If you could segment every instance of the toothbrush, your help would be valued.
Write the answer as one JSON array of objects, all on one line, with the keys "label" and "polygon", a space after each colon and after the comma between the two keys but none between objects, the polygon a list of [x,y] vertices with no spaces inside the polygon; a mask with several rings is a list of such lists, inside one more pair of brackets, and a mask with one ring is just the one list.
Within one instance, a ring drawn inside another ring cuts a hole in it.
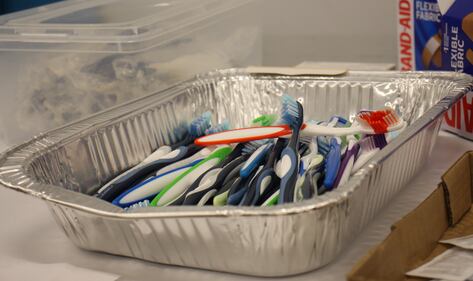
[{"label": "toothbrush", "polygon": [[278,204],[279,200],[280,191],[279,189],[277,190],[269,196],[269,198],[262,203],[261,206],[273,206]]},{"label": "toothbrush", "polygon": [[262,163],[265,158],[267,153],[269,152],[273,145],[272,143],[267,143],[267,144],[260,146],[256,151],[251,154],[250,158],[246,161],[244,165],[241,169],[240,172],[240,176],[243,178],[247,178],[250,174],[256,168]]},{"label": "toothbrush", "polygon": [[225,179],[232,171],[234,169],[244,162],[248,158],[244,156],[240,156],[229,163],[222,168],[218,168],[213,170],[200,180],[198,187],[188,192],[182,205],[193,205],[198,203],[202,198],[206,194],[212,190],[215,190],[215,193],[217,193],[219,187],[221,187]]},{"label": "toothbrush", "polygon": [[146,200],[139,202],[129,206],[123,209],[127,212],[133,212],[142,208],[148,207],[150,206],[150,202],[149,200]]},{"label": "toothbrush", "polygon": [[265,164],[262,170],[256,177],[255,184],[251,186],[243,204],[246,205],[255,205],[258,201],[263,192],[270,186],[275,186],[279,187],[280,181],[274,170],[274,165],[286,144],[286,139],[279,138],[276,143],[273,147],[271,152],[268,156]]},{"label": "toothbrush", "polygon": [[341,161],[339,170],[334,184],[334,188],[339,187],[337,186],[343,185],[347,182],[352,171],[355,160],[355,158],[358,154],[360,146],[354,136],[349,136],[348,141],[347,150],[343,157],[342,161]]},{"label": "toothbrush", "polygon": [[196,205],[198,206],[202,206],[206,205],[215,194],[216,194],[217,190],[216,189],[212,189],[205,193]]},{"label": "toothbrush", "polygon": [[[206,129],[208,129],[210,125],[210,115],[206,113],[192,121],[189,127],[188,135],[185,140],[171,146],[172,151],[156,160],[144,164],[139,167],[128,172],[116,179],[111,183],[100,189],[96,196],[99,198],[110,202],[129,188],[135,185],[140,181],[156,171],[166,166],[182,159],[190,156],[201,150],[203,148],[190,143],[196,138],[203,135]],[[186,144],[190,144],[191,145],[183,146]]]},{"label": "toothbrush", "polygon": [[330,149],[330,144],[326,142],[323,136],[318,136],[317,139],[318,150],[321,155],[326,156],[328,153]]},{"label": "toothbrush", "polygon": [[[194,190],[198,188],[204,176],[209,173],[214,169],[222,168],[228,165],[235,165],[247,160],[251,154],[260,146],[266,142],[260,141],[255,142],[243,143],[238,144],[226,158],[218,165],[207,171],[197,178],[195,182],[191,184],[191,186],[175,200],[172,203],[172,205],[181,205],[185,202],[187,194]],[[225,170],[224,173],[226,174],[232,171],[230,170]],[[232,164],[233,160],[237,162]],[[199,196],[197,195],[193,195],[192,197]],[[200,195],[204,193],[204,192],[198,194]],[[226,175],[221,175],[224,177]]]},{"label": "toothbrush", "polygon": [[217,165],[221,162],[231,153],[232,149],[230,146],[225,146],[218,148],[211,154],[209,156],[193,167],[177,177],[162,190],[156,196],[150,203],[151,206],[165,206],[170,204],[182,194],[197,178],[208,170]]},{"label": "toothbrush", "polygon": [[262,126],[262,127],[266,126],[270,126],[274,124],[278,119],[278,115],[276,114],[264,114],[252,120],[252,126]]},{"label": "toothbrush", "polygon": [[359,142],[360,146],[360,150],[352,168],[351,175],[355,174],[361,167],[365,164],[379,151],[387,145],[385,134],[382,135],[374,135],[366,137]]},{"label": "toothbrush", "polygon": [[299,132],[303,122],[303,109],[301,104],[288,96],[284,96],[283,101],[282,118],[292,127],[292,134],[288,144],[283,150],[281,154],[281,168],[282,172],[280,186],[280,194],[278,202],[280,204],[292,202],[294,197],[294,190],[298,175],[300,157],[297,152],[297,149],[299,141]]},{"label": "toothbrush", "polygon": [[389,143],[394,139],[399,136],[400,132],[401,134],[407,126],[407,124],[408,123],[404,122],[404,126],[398,130],[397,131],[389,132],[385,134],[387,143]]},{"label": "toothbrush", "polygon": [[309,140],[301,139],[301,142],[309,142],[305,145],[309,148],[307,154],[301,156],[299,168],[299,176],[296,182],[294,196],[294,202],[300,201],[304,199],[303,192],[302,188],[303,188],[306,178],[308,169],[313,166],[315,162],[323,162],[323,156],[318,153],[317,138],[314,137]]},{"label": "toothbrush", "polygon": [[242,178],[240,175],[240,182],[236,181],[235,182],[230,189],[228,193],[227,204],[230,205],[239,205],[248,190],[254,179],[256,174],[261,170],[263,166],[261,166],[257,169],[253,170],[250,175],[246,178]]},{"label": "toothbrush", "polygon": [[301,141],[300,140],[298,150],[298,154],[302,156],[303,155],[307,154],[307,153],[309,150],[309,146],[303,142]]},{"label": "toothbrush", "polygon": [[216,133],[228,130],[230,129],[230,125],[228,120],[224,120],[223,122],[219,124],[214,127],[212,127],[208,128],[205,132],[205,135],[213,134]]},{"label": "toothbrush", "polygon": [[188,157],[168,165],[160,169],[156,172],[156,176],[166,173],[170,171],[175,170],[181,167],[186,166],[198,160],[201,160],[205,158],[213,152],[216,148],[216,146],[209,146],[211,147],[206,147],[202,149],[194,154]]},{"label": "toothbrush", "polygon": [[151,178],[137,185],[126,191],[112,201],[112,203],[120,207],[124,208],[142,201],[156,195],[160,191],[175,178],[203,160],[199,159],[189,164],[161,174],[157,176]]},{"label": "toothbrush", "polygon": [[114,200],[118,196],[124,192],[129,188],[135,185],[142,179],[155,172],[155,171],[179,160],[194,154],[202,148],[194,145],[191,145],[187,147],[184,146],[174,150],[159,159],[141,166],[128,173],[116,180],[98,193],[96,195],[97,197],[110,202]]},{"label": "toothbrush", "polygon": [[111,180],[97,191],[97,194],[100,194],[112,184],[116,181],[123,177],[127,174],[132,172],[134,170],[138,169],[144,165],[159,159],[170,152],[172,147],[168,146],[162,146],[159,148],[154,152],[143,160],[142,162],[121,174],[117,176],[113,179]]},{"label": "toothbrush", "polygon": [[323,183],[324,187],[328,190],[333,190],[336,178],[340,165],[341,149],[340,145],[335,137],[330,140],[330,150],[326,156],[325,165],[325,177]]},{"label": "toothbrush", "polygon": [[189,126],[188,133],[184,139],[172,145],[172,149],[176,149],[183,146],[187,146],[194,142],[196,138],[200,137],[204,135],[205,135],[205,131],[209,129],[211,126],[210,121],[211,123],[211,113],[209,112],[204,112],[202,115],[194,119]]},{"label": "toothbrush", "polygon": [[300,188],[301,195],[303,199],[309,199],[313,197],[317,192],[317,186],[318,186],[317,182],[322,175],[323,171],[324,165],[323,166],[324,159],[322,155],[318,154],[311,162],[304,175],[302,184]]},{"label": "toothbrush", "polygon": [[255,196],[256,187],[256,183],[257,179],[263,168],[263,166],[259,166],[261,167],[257,170],[257,172],[253,178],[249,183],[248,181],[248,185],[244,187],[241,192],[243,193],[243,195],[241,199],[238,204],[240,206],[250,206]]},{"label": "toothbrush", "polygon": [[222,189],[224,189],[224,191],[222,193],[218,194],[218,191],[214,196],[213,201],[213,205],[216,206],[223,206],[227,204],[228,195],[228,191],[231,187],[233,183],[233,182],[237,180],[237,178],[235,178],[223,185]]},{"label": "toothbrush", "polygon": [[239,180],[235,181],[228,191],[227,203],[231,205],[238,205],[248,189],[251,183],[251,181],[255,176],[260,165],[265,158],[267,153],[270,151],[273,144],[271,143],[266,143],[253,152],[243,166],[240,171],[240,175]]},{"label": "toothbrush", "polygon": [[222,186],[215,195],[213,200],[213,204],[217,206],[221,206],[227,204],[229,193],[233,194],[235,190],[239,187],[242,181],[244,182],[246,179],[240,176],[240,172],[245,166],[245,171],[242,176],[246,177],[246,173],[250,171],[249,167],[252,167],[256,165],[256,161],[259,161],[260,157],[263,157],[262,152],[265,148],[264,147],[256,153],[257,150],[267,143],[267,141],[255,141],[244,144],[246,145],[243,150],[245,162],[240,164],[236,167],[230,171],[223,181]]},{"label": "toothbrush", "polygon": [[244,164],[245,163],[241,163],[230,172],[225,179],[220,190],[218,190],[214,197],[213,201],[213,205],[216,206],[222,206],[227,204],[228,195],[229,191],[232,186],[236,181],[240,182],[241,178],[239,177],[239,173]]},{"label": "toothbrush", "polygon": [[[358,134],[380,134],[398,130],[404,127],[404,122],[390,107],[383,110],[373,111],[361,111],[355,119],[359,122],[355,125],[350,127],[341,127],[329,128],[325,126],[314,124],[304,124],[301,128],[301,136],[340,136]],[[279,125],[277,126],[255,127],[235,129],[209,135],[201,137],[195,140],[196,144],[201,146],[245,142],[256,140],[281,137],[285,137],[291,134],[292,131],[289,125]]]},{"label": "toothbrush", "polygon": [[360,133],[365,134],[383,134],[389,132],[398,130],[403,127],[405,122],[399,117],[393,109],[389,108],[384,108],[386,109],[375,111],[361,111],[356,117],[356,121],[359,123],[348,127],[329,128],[313,124],[308,126],[303,130],[303,134],[313,136],[317,135],[332,136],[341,136],[352,135]]},{"label": "toothbrush", "polygon": [[202,198],[211,188],[211,187],[217,180],[219,174],[222,170],[222,168],[213,168],[208,171],[196,180],[192,186],[183,194],[180,196],[184,196],[184,201],[183,199],[182,205],[196,205]]},{"label": "toothbrush", "polygon": [[[202,159],[208,156],[215,148],[215,147],[210,148],[212,149],[203,149],[191,156],[187,158],[167,166],[159,170],[156,174],[156,175],[168,172],[168,171],[176,169],[176,168],[184,166],[199,159]],[[211,128],[206,129],[204,134],[210,134],[215,133],[229,129],[229,122],[226,120],[214,127],[209,127]],[[203,116],[208,116],[204,119],[206,123],[209,117],[210,118],[205,112]],[[238,151],[238,145],[237,147],[232,153]]]}]

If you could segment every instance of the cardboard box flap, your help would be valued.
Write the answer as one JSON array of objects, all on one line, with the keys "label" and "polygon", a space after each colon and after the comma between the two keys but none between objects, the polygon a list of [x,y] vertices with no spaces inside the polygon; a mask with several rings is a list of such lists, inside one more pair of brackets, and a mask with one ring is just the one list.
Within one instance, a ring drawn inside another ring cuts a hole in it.
[{"label": "cardboard box flap", "polygon": [[[420,264],[430,253],[435,247],[438,241],[448,227],[447,213],[445,205],[445,198],[443,189],[440,185],[433,193],[412,212],[393,225],[390,235],[377,247],[355,265],[347,277],[350,281],[387,280],[404,280],[404,273],[416,265]],[[439,208],[439,206],[444,206],[444,208]]]},{"label": "cardboard box flap", "polygon": [[446,201],[448,208],[449,223],[452,225],[456,224],[470,208],[472,203],[472,185],[471,172],[472,166],[471,164],[472,152],[469,152],[461,157],[442,177],[442,183],[446,193]]},{"label": "cardboard box flap", "polygon": [[464,154],[442,177],[443,181],[428,198],[406,216],[392,226],[392,231],[382,243],[372,250],[362,259],[356,263],[347,277],[350,281],[391,280],[427,280],[408,276],[405,273],[433,259],[451,246],[437,243],[441,240],[455,238],[473,234],[473,211],[472,206],[473,150]]}]

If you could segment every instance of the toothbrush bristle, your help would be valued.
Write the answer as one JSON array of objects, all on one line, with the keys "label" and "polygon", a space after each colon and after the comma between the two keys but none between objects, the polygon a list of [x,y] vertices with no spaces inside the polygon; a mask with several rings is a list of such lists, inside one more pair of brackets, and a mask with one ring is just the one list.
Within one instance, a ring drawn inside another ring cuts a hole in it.
[{"label": "toothbrush bristle", "polygon": [[180,140],[184,139],[187,135],[189,133],[187,124],[183,123],[182,122],[179,126],[174,129],[174,134],[178,140]]},{"label": "toothbrush bristle", "polygon": [[364,125],[369,126],[373,129],[375,133],[380,134],[388,132],[390,127],[397,125],[401,120],[394,110],[387,108],[389,109],[374,111],[368,111],[360,112],[357,118],[358,122]]},{"label": "toothbrush bristle", "polygon": [[245,145],[242,150],[243,155],[244,154],[248,154],[252,153],[258,149],[259,147],[268,143],[272,140],[269,139],[262,139],[264,140],[259,140],[248,142]]},{"label": "toothbrush bristle", "polygon": [[372,137],[374,140],[376,147],[383,149],[387,144],[387,142],[385,134],[376,134],[378,135],[373,135]]},{"label": "toothbrush bristle", "polygon": [[200,116],[193,120],[189,127],[189,134],[194,137],[200,137],[204,135],[206,130],[210,128],[211,124],[210,125],[211,119],[211,113],[209,112],[205,112]]},{"label": "toothbrush bristle", "polygon": [[379,134],[377,135],[371,135],[364,138],[359,142],[361,147],[364,151],[369,151],[377,148],[381,149],[385,147],[387,144],[386,138],[384,134]]},{"label": "toothbrush bristle", "polygon": [[329,144],[325,141],[324,141],[322,137],[317,137],[317,141],[318,149],[319,153],[323,155],[324,156],[326,156],[330,149],[330,148]]},{"label": "toothbrush bristle", "polygon": [[374,140],[371,136],[365,138],[361,140],[360,139],[359,145],[360,143],[360,148],[364,151],[369,151],[373,150],[377,148],[376,144]]},{"label": "toothbrush bristle", "polygon": [[282,98],[281,119],[288,125],[292,128],[299,128],[302,126],[303,120],[303,112],[302,105],[293,98],[285,94]]},{"label": "toothbrush bristle", "polygon": [[277,115],[273,114],[264,114],[252,120],[252,124],[254,125],[261,126],[270,126],[274,123],[275,123],[278,118]]},{"label": "toothbrush bristle", "polygon": [[123,209],[128,212],[133,211],[140,208],[148,207],[150,205],[150,201],[149,200],[146,200],[139,202],[129,206],[129,207]]},{"label": "toothbrush bristle", "polygon": [[209,128],[205,130],[205,135],[213,134],[216,133],[228,130],[230,129],[230,125],[228,120],[224,120],[224,121],[216,126]]}]

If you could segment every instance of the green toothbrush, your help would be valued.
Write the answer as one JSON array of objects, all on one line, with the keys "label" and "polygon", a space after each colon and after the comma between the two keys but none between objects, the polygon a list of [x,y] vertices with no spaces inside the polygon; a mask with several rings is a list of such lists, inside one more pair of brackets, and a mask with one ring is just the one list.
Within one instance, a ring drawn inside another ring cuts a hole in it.
[{"label": "green toothbrush", "polygon": [[274,124],[278,118],[278,115],[274,114],[264,114],[252,120],[252,126],[270,126]]},{"label": "green toothbrush", "polygon": [[151,202],[149,206],[165,206],[170,204],[182,194],[198,177],[208,170],[217,165],[222,161],[230,154],[232,150],[232,146],[223,146],[218,148],[203,160],[188,170],[177,177],[170,183],[161,190]]}]

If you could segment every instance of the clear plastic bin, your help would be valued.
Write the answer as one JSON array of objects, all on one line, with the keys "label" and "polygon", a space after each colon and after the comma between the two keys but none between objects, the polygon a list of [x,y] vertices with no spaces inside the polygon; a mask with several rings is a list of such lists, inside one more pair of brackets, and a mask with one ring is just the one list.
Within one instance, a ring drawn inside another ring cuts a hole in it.
[{"label": "clear plastic bin", "polygon": [[259,27],[240,17],[242,9],[247,9],[251,1],[231,0],[134,0],[76,0],[51,5],[0,17],[0,115],[0,150],[36,134],[132,99],[149,94],[191,77],[195,74],[218,68],[261,63],[261,36]]}]

